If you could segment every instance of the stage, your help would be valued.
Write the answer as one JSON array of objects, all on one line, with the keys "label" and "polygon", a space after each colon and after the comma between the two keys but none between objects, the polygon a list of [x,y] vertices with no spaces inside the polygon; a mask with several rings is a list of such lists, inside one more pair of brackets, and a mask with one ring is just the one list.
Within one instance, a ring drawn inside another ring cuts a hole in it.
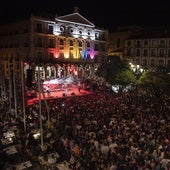
[{"label": "stage", "polygon": [[27,105],[32,105],[38,101],[40,100],[38,99],[42,100],[46,100],[59,98],[68,97],[79,96],[93,94],[94,92],[88,89],[86,89],[80,88],[80,92],[78,86],[71,86],[71,87],[59,89],[58,90],[54,90],[50,92],[45,91],[42,93],[40,93],[36,92],[36,95],[32,97],[29,97],[27,100]]}]

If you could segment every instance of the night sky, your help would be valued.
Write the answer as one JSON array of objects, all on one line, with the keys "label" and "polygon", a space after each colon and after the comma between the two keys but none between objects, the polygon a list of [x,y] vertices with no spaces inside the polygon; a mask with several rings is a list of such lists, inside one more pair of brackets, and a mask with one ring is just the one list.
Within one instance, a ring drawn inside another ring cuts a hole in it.
[{"label": "night sky", "polygon": [[58,15],[59,16],[70,14],[74,12],[74,6],[79,6],[79,13],[87,19],[95,24],[96,27],[108,29],[111,31],[115,29],[117,26],[126,25],[145,25],[149,26],[154,25],[170,25],[170,1],[168,0],[109,0],[104,0],[106,1],[98,0],[5,0],[0,6],[0,21],[11,20],[17,18],[22,18],[31,14],[31,13],[36,14],[42,13]]}]

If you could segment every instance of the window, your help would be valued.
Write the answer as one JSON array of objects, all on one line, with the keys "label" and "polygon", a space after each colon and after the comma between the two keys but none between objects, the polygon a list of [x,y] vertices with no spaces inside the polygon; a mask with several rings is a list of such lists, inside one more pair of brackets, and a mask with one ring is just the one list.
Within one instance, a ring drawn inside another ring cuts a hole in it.
[{"label": "window", "polygon": [[95,35],[95,39],[99,39],[99,32],[96,32]]},{"label": "window", "polygon": [[80,59],[81,57],[82,59],[82,49],[79,49],[79,55],[78,53]]},{"label": "window", "polygon": [[159,57],[163,57],[165,54],[165,50],[164,49],[160,49],[159,52]]},{"label": "window", "polygon": [[153,59],[151,59],[151,66],[154,67],[155,65],[155,60]]},{"label": "window", "polygon": [[146,58],[148,55],[148,50],[146,49],[144,49],[144,52],[143,54]]},{"label": "window", "polygon": [[84,32],[81,30],[79,30],[79,34],[82,34]]},{"label": "window", "polygon": [[91,32],[89,30],[87,33],[89,37],[91,33]]},{"label": "window", "polygon": [[150,44],[154,47],[158,46],[158,41],[156,40],[152,40],[152,44]]},{"label": "window", "polygon": [[151,49],[151,57],[156,57],[156,49]]},{"label": "window", "polygon": [[137,41],[136,45],[138,46],[136,47],[141,47],[141,41]]},{"label": "window", "polygon": [[86,43],[87,47],[91,48],[90,47],[90,42],[88,42]]},{"label": "window", "polygon": [[69,33],[72,34],[73,34],[74,31],[73,28],[69,28]]},{"label": "window", "polygon": [[145,58],[143,61],[143,65],[146,66],[147,66],[147,60]]},{"label": "window", "polygon": [[160,47],[165,47],[165,40],[160,40]]},{"label": "window", "polygon": [[144,46],[148,46],[148,40],[144,40]]},{"label": "window", "polygon": [[74,41],[70,40],[70,46],[73,46],[73,42]]},{"label": "window", "polygon": [[159,60],[159,67],[163,67],[164,65],[164,61],[163,60]]},{"label": "window", "polygon": [[82,47],[82,43],[83,42],[79,41],[79,47]]},{"label": "window", "polygon": [[140,49],[137,49],[136,52],[136,56],[140,56]]},{"label": "window", "polygon": [[51,25],[49,25],[49,29],[48,32],[49,34],[53,34],[53,26]]},{"label": "window", "polygon": [[63,39],[60,39],[60,45],[64,45],[64,43]]},{"label": "window", "polygon": [[42,33],[42,25],[39,23],[37,23],[36,26],[36,32],[38,33]]}]

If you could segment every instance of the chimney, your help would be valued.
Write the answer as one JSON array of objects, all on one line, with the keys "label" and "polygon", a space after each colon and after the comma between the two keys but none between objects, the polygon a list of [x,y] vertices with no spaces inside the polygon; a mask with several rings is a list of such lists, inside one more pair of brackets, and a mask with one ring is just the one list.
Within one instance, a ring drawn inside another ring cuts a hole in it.
[{"label": "chimney", "polygon": [[76,5],[74,8],[74,13],[78,13],[79,11],[79,9]]}]

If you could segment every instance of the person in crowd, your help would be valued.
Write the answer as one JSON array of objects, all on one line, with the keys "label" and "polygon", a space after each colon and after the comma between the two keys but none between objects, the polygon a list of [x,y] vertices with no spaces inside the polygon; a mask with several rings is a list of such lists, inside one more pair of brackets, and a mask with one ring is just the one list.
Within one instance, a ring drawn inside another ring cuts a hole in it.
[{"label": "person in crowd", "polygon": [[[136,96],[131,93],[125,92],[120,94],[110,93],[99,93],[82,96],[75,96],[71,98],[67,97],[54,99],[49,103],[49,107],[51,126],[47,128],[47,121],[48,121],[45,110],[45,104],[42,102],[42,111],[44,135],[44,141],[50,144],[52,146],[44,152],[48,153],[53,151],[58,153],[61,157],[56,161],[70,160],[71,156],[74,156],[76,170],[82,166],[87,170],[93,169],[96,170],[105,169],[110,170],[147,169],[151,169],[158,170],[162,168],[166,169],[169,165],[170,159],[170,114],[169,116],[170,110],[170,97],[166,95],[163,96],[164,101],[157,100],[156,96],[147,94],[140,94],[140,102],[136,103]],[[32,153],[37,147],[37,151],[40,143],[40,139],[33,139],[33,133],[40,128],[39,115],[38,116],[39,105],[36,103],[26,109],[26,119],[28,139],[27,148]],[[13,121],[9,115],[7,115],[4,107],[1,111],[0,120],[1,131],[9,129]],[[18,128],[17,134],[23,134],[23,128]],[[65,103],[67,107],[66,106],[63,114],[63,109],[61,103]],[[16,122],[20,119],[16,119],[15,123],[17,126],[21,123]],[[22,119],[22,112],[18,116]],[[35,153],[38,155],[40,152]],[[45,135],[49,133],[51,135]]]}]

